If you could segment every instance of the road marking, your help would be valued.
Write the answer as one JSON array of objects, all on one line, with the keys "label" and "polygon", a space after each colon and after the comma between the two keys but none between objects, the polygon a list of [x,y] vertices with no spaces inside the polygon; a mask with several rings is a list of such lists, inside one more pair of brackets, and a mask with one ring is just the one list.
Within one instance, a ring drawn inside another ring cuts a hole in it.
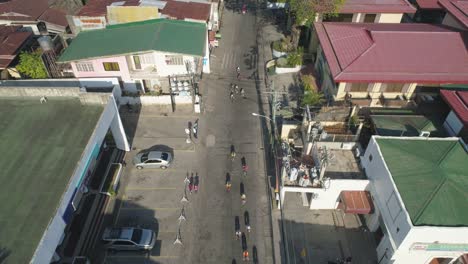
[{"label": "road marking", "polygon": [[174,187],[136,187],[128,188],[127,186],[126,191],[137,190],[176,190],[176,188]]}]

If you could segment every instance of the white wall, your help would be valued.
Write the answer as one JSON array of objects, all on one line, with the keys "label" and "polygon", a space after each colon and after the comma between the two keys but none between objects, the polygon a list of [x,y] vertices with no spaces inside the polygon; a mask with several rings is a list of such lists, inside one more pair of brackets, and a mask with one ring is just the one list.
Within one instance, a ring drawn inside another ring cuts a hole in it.
[{"label": "white wall", "polygon": [[[119,116],[115,102],[111,97],[104,109],[95,129],[86,146],[74,172],[70,179],[67,190],[66,190],[61,199],[60,204],[54,217],[44,233],[32,259],[30,263],[39,264],[50,263],[50,262],[61,239],[66,225],[62,217],[73,198],[74,189],[80,189],[79,183],[81,182],[87,171],[92,168],[87,168],[88,162],[92,157],[96,147],[100,147],[109,128],[114,121],[115,123],[115,116]],[[114,134],[117,143],[125,145],[123,149],[127,151],[130,150],[123,127],[114,124],[115,130],[121,129],[120,134],[122,135]]]},{"label": "white wall", "polygon": [[400,23],[402,19],[403,15],[402,13],[378,13],[376,17],[375,23]]},{"label": "white wall", "polygon": [[330,185],[325,188],[320,188],[314,189],[313,193],[316,194],[316,198],[311,201],[310,205],[310,209],[335,209],[337,208],[341,191],[363,191],[367,189],[369,184],[369,180],[358,180],[338,179],[330,180]]}]

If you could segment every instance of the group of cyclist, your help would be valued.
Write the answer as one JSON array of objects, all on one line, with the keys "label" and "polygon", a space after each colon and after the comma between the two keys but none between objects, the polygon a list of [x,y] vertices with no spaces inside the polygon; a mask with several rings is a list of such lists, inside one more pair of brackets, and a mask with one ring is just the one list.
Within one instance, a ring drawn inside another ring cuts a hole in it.
[{"label": "group of cyclist", "polygon": [[[240,223],[239,216],[235,216],[235,236],[237,240],[241,239],[243,261],[249,261],[249,255],[246,236],[244,232],[241,232],[241,228]],[[240,193],[242,206],[246,204],[246,198],[245,185],[241,180],[240,187]],[[247,232],[250,233],[251,229],[249,215],[248,211],[244,211],[244,221],[245,227]],[[242,169],[243,173],[243,177],[246,177],[247,175],[248,168],[245,157],[242,157],[241,160]],[[227,173],[226,178],[225,187],[227,192],[230,192],[231,188],[231,174]],[[236,154],[234,145],[231,145],[230,152],[230,157],[233,162],[236,158]]]},{"label": "group of cyclist", "polygon": [[[239,86],[237,84],[231,83],[230,92],[230,97],[231,101],[234,101],[235,99],[235,94],[239,94],[245,99],[246,97],[244,88],[240,88],[239,90]],[[237,78],[239,81],[240,77],[240,68],[238,65],[236,69],[237,74]]]}]

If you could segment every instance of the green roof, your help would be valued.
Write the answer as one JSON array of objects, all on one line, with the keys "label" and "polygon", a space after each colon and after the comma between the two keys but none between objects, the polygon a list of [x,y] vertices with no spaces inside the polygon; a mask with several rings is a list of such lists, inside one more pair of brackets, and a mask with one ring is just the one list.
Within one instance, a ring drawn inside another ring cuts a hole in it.
[{"label": "green roof", "polygon": [[468,90],[468,84],[446,84],[444,85],[439,85],[443,88],[447,89],[451,90],[449,89],[458,90]]},{"label": "green roof", "polygon": [[40,104],[39,97],[30,100],[18,99],[0,99],[0,126],[1,130],[0,151],[3,155],[0,161],[0,254],[6,252],[6,258],[4,263],[29,263],[49,222],[56,213],[59,203],[78,162],[103,110],[102,106],[82,105],[78,99],[60,99],[48,98],[47,104]]},{"label": "green roof", "polygon": [[412,221],[415,226],[427,225],[432,226],[468,226],[468,155],[460,141],[451,139],[422,139],[416,138],[412,139],[396,138],[375,138],[378,144],[386,164],[389,169],[400,195]]},{"label": "green roof", "polygon": [[419,136],[422,131],[427,131],[431,133],[431,136],[437,137],[441,137],[446,136],[446,134],[442,124],[443,124],[443,120],[433,117],[428,118],[424,116],[420,115],[371,115],[372,121],[377,134],[383,136]]},{"label": "green roof", "polygon": [[80,32],[77,36],[59,58],[58,62],[65,62],[120,55],[151,51],[159,51],[178,54],[199,56],[203,56],[205,51],[207,29],[205,24],[201,23],[166,19],[157,19],[138,22],[114,25],[108,26],[104,29]]}]

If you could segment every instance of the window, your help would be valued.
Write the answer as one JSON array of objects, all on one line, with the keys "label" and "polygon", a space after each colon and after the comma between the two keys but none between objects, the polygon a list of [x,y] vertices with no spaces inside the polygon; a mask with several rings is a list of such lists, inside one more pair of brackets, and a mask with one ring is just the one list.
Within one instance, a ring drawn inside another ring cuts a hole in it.
[{"label": "window", "polygon": [[149,153],[146,153],[142,155],[141,160],[142,162],[146,162],[148,159],[148,157]]},{"label": "window", "polygon": [[351,87],[350,92],[367,92],[369,84],[367,83],[352,83]]},{"label": "window", "polygon": [[135,242],[135,243],[139,243],[142,237],[142,232],[144,232],[140,229],[134,229],[133,232],[131,240]]},{"label": "window", "polygon": [[155,62],[154,63],[154,58],[152,54],[144,54],[146,55],[141,55],[139,56],[142,64],[154,64]]},{"label": "window", "polygon": [[141,69],[141,64],[140,57],[138,56],[133,56],[133,57],[135,68],[136,69],[138,70]]},{"label": "window", "polygon": [[352,22],[353,14],[340,14],[336,15],[327,15],[323,18],[323,22]]},{"label": "window", "polygon": [[145,163],[161,163],[161,160],[149,160]]},{"label": "window", "polygon": [[388,83],[390,84],[386,84],[385,88],[385,92],[392,93],[401,93],[405,84],[397,83]]},{"label": "window", "polygon": [[166,64],[169,65],[184,65],[183,58],[182,56],[176,55],[166,55]]},{"label": "window", "polygon": [[93,72],[94,70],[93,64],[90,62],[85,62],[81,63],[75,63],[77,71],[82,72]]},{"label": "window", "polygon": [[104,62],[103,64],[105,72],[106,71],[118,71],[120,70],[119,65],[117,62]]},{"label": "window", "polygon": [[367,23],[374,23],[376,18],[376,14],[365,14],[364,17],[364,21],[362,22]]},{"label": "window", "polygon": [[129,241],[117,241],[113,243],[115,244],[113,245],[125,245],[125,246],[129,245],[133,245],[135,244]]}]

